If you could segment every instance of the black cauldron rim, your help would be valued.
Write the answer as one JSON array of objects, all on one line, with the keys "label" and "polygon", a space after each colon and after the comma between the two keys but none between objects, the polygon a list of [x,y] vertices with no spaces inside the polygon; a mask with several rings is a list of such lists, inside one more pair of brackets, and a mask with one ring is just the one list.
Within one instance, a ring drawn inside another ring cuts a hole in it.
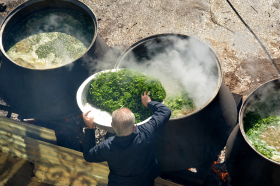
[{"label": "black cauldron rim", "polygon": [[191,38],[197,40],[202,43],[209,47],[210,50],[212,55],[215,60],[217,66],[218,72],[218,76],[219,74],[217,85],[215,90],[210,99],[203,105],[199,108],[192,112],[184,116],[173,118],[171,118],[169,119],[174,121],[183,119],[189,117],[198,113],[210,104],[217,95],[218,94],[222,84],[223,74],[220,62],[218,57],[214,51],[211,46],[210,46],[206,43],[194,37],[182,34],[174,33],[164,33],[162,34],[157,34],[149,36],[138,41],[125,49],[118,58],[114,68],[117,69],[121,60],[130,52],[135,48],[140,45],[148,41],[149,40],[161,37],[170,36],[174,36],[187,38]]},{"label": "black cauldron rim", "polygon": [[251,100],[256,94],[258,89],[263,88],[269,84],[271,84],[280,83],[280,78],[275,78],[277,79],[273,79],[266,82],[256,88],[251,92],[243,103],[240,110],[239,115],[239,128],[243,137],[246,142],[250,147],[251,148],[260,156],[265,159],[277,165],[280,165],[280,162],[278,162],[274,160],[268,158],[255,149],[246,135],[243,124],[243,114],[245,110],[245,109],[248,105]]},{"label": "black cauldron rim", "polygon": [[[2,55],[3,55],[13,63],[23,68],[36,71],[42,71],[60,68],[63,68],[74,63],[76,61],[85,56],[90,49],[94,43],[97,37],[98,29],[98,23],[96,19],[96,17],[94,13],[87,5],[80,1],[74,0],[56,0],[59,1],[64,1],[69,3],[73,3],[83,8],[90,16],[92,18],[95,29],[94,31],[94,35],[90,44],[87,48],[83,55],[82,55],[78,58],[74,60],[70,63],[57,67],[42,69],[36,69],[23,66],[16,63],[12,60],[10,58],[6,53],[3,46],[3,41],[2,37],[5,27],[11,18],[19,11],[23,8],[37,2],[44,1],[49,1],[47,0],[30,0],[28,1],[23,3],[19,5],[10,12],[5,18],[0,26],[0,51]],[[0,65],[1,67],[1,62]]]}]

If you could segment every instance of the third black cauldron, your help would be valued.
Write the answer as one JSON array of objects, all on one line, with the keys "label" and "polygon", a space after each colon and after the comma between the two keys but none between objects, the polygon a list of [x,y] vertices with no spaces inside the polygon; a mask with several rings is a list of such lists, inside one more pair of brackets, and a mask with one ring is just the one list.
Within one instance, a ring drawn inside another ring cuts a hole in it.
[{"label": "third black cauldron", "polygon": [[[257,101],[259,101],[263,94],[267,96],[265,97],[270,97],[270,93],[274,90],[279,91],[280,87],[280,79],[275,79],[263,84],[259,87],[249,95],[243,104],[239,114],[239,124],[235,127],[230,136],[227,142],[226,149],[226,155],[225,159],[228,172],[230,176],[232,185],[235,186],[280,186],[280,163],[266,157],[256,150],[247,137],[244,128],[244,123],[243,119],[246,111],[250,106]],[[275,100],[277,104],[280,100]],[[266,99],[263,100],[266,101]]]}]

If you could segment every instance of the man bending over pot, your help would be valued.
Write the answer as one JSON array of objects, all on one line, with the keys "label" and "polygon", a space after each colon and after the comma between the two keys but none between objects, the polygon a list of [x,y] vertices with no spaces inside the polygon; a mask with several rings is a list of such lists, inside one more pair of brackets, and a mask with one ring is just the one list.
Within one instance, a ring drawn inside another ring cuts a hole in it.
[{"label": "man bending over pot", "polygon": [[107,161],[109,166],[110,172],[108,178],[109,182],[108,183],[109,186],[115,185],[120,186],[150,186],[154,185],[154,179],[161,174],[155,157],[154,148],[155,137],[168,121],[172,112],[168,107],[161,103],[154,101],[144,92],[144,95],[140,95],[143,105],[154,113],[151,119],[143,125],[135,126],[135,118],[133,113],[127,108],[121,108],[112,112],[112,127],[116,134],[115,136],[110,137],[95,147],[94,118],[86,117],[90,111],[83,115],[84,121],[88,128],[85,131],[85,138],[83,146],[83,153],[84,157],[87,162],[100,162]]}]

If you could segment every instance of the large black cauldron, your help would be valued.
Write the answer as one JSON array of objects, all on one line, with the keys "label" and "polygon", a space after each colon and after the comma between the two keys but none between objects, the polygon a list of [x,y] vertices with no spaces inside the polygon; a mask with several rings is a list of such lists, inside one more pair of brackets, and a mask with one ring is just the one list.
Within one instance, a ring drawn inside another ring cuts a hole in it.
[{"label": "large black cauldron", "polygon": [[271,90],[272,87],[279,91],[280,87],[280,79],[276,79],[268,82],[262,85],[250,94],[243,104],[239,114],[239,125],[236,126],[232,132],[227,142],[226,149],[226,166],[231,179],[232,185],[237,186],[280,186],[280,163],[267,158],[257,151],[249,141],[245,133],[243,120],[244,114],[246,110],[254,101],[259,99],[263,94],[268,94]]},{"label": "large black cauldron", "polygon": [[[7,103],[18,113],[27,117],[32,117],[45,120],[50,120],[68,117],[71,115],[81,113],[76,102],[76,92],[81,83],[91,74],[95,72],[95,64],[97,59],[101,59],[103,56],[109,49],[105,42],[98,36],[97,23],[94,13],[83,3],[75,0],[32,0],[22,4],[13,10],[5,19],[2,25],[0,33],[0,46],[2,54],[2,61],[0,67],[0,92]],[[45,69],[32,69],[21,66],[13,62],[7,55],[5,51],[4,43],[12,29],[28,16],[43,10],[50,10],[48,9],[73,11],[80,14],[90,21],[92,25],[87,25],[95,28],[89,41],[89,46],[87,52],[81,57],[69,64],[61,67]],[[90,65],[91,69],[88,68]]]},{"label": "large black cauldron", "polygon": [[[126,50],[119,59],[115,67],[116,68],[128,67],[134,68],[128,64],[134,60],[138,63],[137,67],[140,66],[146,68],[152,64],[147,65],[142,61],[149,60],[149,56],[155,54],[163,52],[168,45],[175,40],[178,43],[191,39],[194,41],[188,45],[190,48],[204,45],[209,52],[209,55],[216,65],[213,70],[217,78],[216,84],[210,98],[199,108],[195,111],[183,117],[171,119],[163,129],[157,139],[155,147],[157,160],[160,166],[163,171],[174,171],[187,170],[192,167],[197,167],[216,157],[225,146],[227,139],[237,122],[237,113],[236,104],[230,91],[222,82],[222,73],[219,61],[215,54],[210,48],[200,41],[184,35],[166,34],[162,34],[149,37],[137,42]],[[147,44],[152,41],[152,45]],[[188,61],[183,62],[188,64]]]}]

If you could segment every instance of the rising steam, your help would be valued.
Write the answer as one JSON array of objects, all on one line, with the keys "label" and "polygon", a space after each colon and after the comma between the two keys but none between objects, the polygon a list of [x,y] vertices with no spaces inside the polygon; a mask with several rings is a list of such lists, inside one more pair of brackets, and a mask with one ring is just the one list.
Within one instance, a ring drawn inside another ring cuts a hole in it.
[{"label": "rising steam", "polygon": [[264,86],[266,87],[265,88],[261,88],[255,95],[254,97],[250,98],[251,99],[250,102],[246,108],[245,113],[244,111],[244,115],[245,117],[247,113],[252,112],[256,113],[262,118],[268,117],[273,115],[277,115],[280,116],[280,90],[278,85],[276,84],[268,84]]},{"label": "rising steam", "polygon": [[[16,26],[11,31],[5,41],[4,46],[7,53],[11,48],[13,52],[9,53],[11,58],[15,61],[21,61],[21,65],[34,68],[48,68],[60,66],[70,63],[76,59],[85,52],[92,42],[95,30],[94,23],[85,16],[76,12],[68,10],[54,10],[45,10],[35,13],[24,19]],[[27,49],[23,51],[18,50],[18,48],[22,48],[27,45]],[[67,65],[70,71],[74,65]],[[41,51],[37,53],[39,47],[43,48]],[[41,57],[37,54],[40,53]]]},{"label": "rising steam", "polygon": [[[194,100],[195,104],[198,108],[205,104],[212,96],[217,86],[218,80],[218,70],[217,65],[212,55],[208,46],[197,40],[192,38],[184,39],[177,37],[172,36],[163,38],[160,44],[155,40],[152,40],[145,43],[148,52],[146,57],[141,59],[140,64],[136,56],[130,56],[130,60],[122,61],[119,67],[125,66],[129,68],[133,68],[142,71],[159,79],[163,84],[168,94],[177,94],[182,89],[181,84],[188,93],[190,97]],[[175,83],[179,80],[179,84]]]},{"label": "rising steam", "polygon": [[[135,55],[133,52],[128,53],[117,65],[116,68],[129,68],[138,70],[157,78],[162,82],[168,94],[176,94],[180,92],[182,88],[186,90],[194,101],[197,108],[203,106],[213,95],[218,84],[218,80],[219,76],[218,69],[214,56],[211,52],[209,47],[203,43],[193,38],[183,38],[172,36],[162,37],[160,43],[155,39],[148,41],[144,44],[145,50],[143,53]],[[95,63],[88,62],[88,67],[94,71],[99,71],[109,69],[108,66],[104,66],[108,62],[100,61],[95,61]],[[90,66],[89,64],[94,64],[94,66]]]}]

